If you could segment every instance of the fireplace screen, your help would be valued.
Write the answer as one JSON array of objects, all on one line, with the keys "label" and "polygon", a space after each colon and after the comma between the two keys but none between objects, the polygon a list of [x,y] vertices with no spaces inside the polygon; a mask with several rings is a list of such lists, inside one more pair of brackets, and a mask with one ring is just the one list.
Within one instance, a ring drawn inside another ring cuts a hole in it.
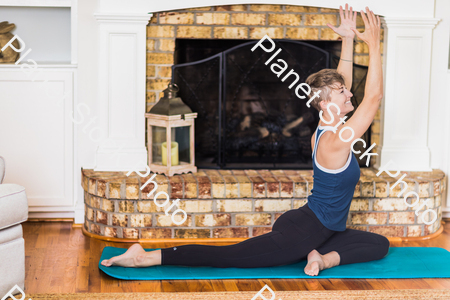
[{"label": "fireplace screen", "polygon": [[[276,50],[268,54],[260,48],[250,51],[257,41],[246,42],[201,60],[193,62],[172,65],[172,81],[180,87],[179,95],[192,110],[198,113],[195,126],[195,152],[196,166],[200,168],[209,168],[238,169],[242,168],[265,169],[281,168],[286,169],[294,169],[312,168],[311,138],[319,122],[319,115],[315,108],[306,106],[306,97],[303,101],[295,95],[295,86],[304,82],[309,75],[325,68],[333,67],[333,61],[330,57],[330,53],[318,47],[304,42],[287,40],[276,40]],[[270,66],[277,59],[283,59],[289,66],[279,78],[272,72]],[[289,89],[296,78],[292,75],[283,82],[281,80],[292,68],[301,78]],[[271,63],[264,64],[279,48],[283,49]],[[269,49],[271,45],[267,42],[265,46]],[[354,90],[362,87],[354,85]]]}]

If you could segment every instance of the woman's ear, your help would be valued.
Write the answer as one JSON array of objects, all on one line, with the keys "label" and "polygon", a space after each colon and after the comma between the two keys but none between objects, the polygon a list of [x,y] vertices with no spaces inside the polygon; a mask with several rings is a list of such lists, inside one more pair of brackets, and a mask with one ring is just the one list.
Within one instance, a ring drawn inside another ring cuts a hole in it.
[{"label": "woman's ear", "polygon": [[321,100],[319,103],[319,105],[321,109],[321,110],[325,111],[327,108],[326,102],[325,100]]}]

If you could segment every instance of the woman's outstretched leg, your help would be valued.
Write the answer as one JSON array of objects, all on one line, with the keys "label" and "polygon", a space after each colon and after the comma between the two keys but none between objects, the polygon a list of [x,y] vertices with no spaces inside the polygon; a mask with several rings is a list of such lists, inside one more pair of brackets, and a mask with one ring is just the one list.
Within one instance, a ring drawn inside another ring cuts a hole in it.
[{"label": "woman's outstretched leg", "polygon": [[308,253],[325,242],[333,232],[328,230],[324,230],[324,227],[306,205],[300,209],[292,210],[285,213],[277,219],[271,232],[255,237],[233,245],[223,246],[199,245],[185,245],[161,249],[156,251],[146,252],[138,244],[134,245],[124,254],[101,263],[106,266],[115,265],[134,267],[160,265],[207,266],[226,268],[230,267],[245,268],[266,267],[290,264],[295,263],[307,258]]},{"label": "woman's outstretched leg", "polygon": [[[157,265],[209,266],[218,267],[259,267],[270,266],[274,264],[284,264],[287,256],[296,258],[298,255],[298,251],[283,254],[283,250],[276,243],[290,243],[284,241],[286,237],[277,231],[273,231],[268,233],[255,237],[246,240],[236,244],[225,246],[199,245],[194,244],[184,245],[146,252],[140,244],[134,244],[123,254],[101,262],[101,264],[108,267],[113,265],[127,267],[145,267]],[[296,236],[297,240],[303,237]]]}]

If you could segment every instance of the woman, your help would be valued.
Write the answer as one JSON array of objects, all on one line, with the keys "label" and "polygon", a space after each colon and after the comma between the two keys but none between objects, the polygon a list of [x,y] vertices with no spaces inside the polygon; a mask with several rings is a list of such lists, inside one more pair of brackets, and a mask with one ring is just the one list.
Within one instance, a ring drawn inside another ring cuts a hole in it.
[{"label": "woman", "polygon": [[[116,265],[130,267],[143,267],[157,265],[176,265],[250,268],[276,266],[296,263],[307,258],[307,264],[303,272],[311,276],[319,275],[319,271],[334,266],[382,259],[389,251],[389,242],[386,237],[373,233],[346,228],[346,222],[355,187],[360,177],[360,168],[351,149],[352,142],[363,135],[372,122],[380,103],[383,91],[380,46],[380,18],[366,7],[367,17],[362,10],[361,15],[365,25],[365,33],[359,33],[356,29],[356,15],[346,3],[344,12],[340,6],[341,25],[337,28],[328,24],[342,39],[341,58],[337,70],[325,69],[309,76],[306,81],[312,89],[311,95],[320,90],[320,98],[314,98],[311,102],[312,106],[324,113],[322,117],[327,123],[321,121],[311,140],[313,153],[314,187],[307,203],[302,207],[288,211],[279,217],[274,224],[271,232],[228,246],[186,245],[147,252],[138,244],[134,244],[122,255],[101,262],[103,266]],[[344,124],[340,121],[346,114],[354,109],[350,101],[351,97],[353,44],[355,34],[369,46],[369,64],[364,99],[352,117]],[[351,127],[355,133],[352,139],[350,130],[343,131],[340,138],[338,132],[345,126]],[[333,132],[334,125],[338,131]]]}]

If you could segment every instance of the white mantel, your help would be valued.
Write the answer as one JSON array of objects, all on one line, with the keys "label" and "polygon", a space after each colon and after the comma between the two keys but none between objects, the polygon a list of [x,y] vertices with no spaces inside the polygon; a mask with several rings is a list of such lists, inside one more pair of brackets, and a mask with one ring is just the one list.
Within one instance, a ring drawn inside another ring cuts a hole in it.
[{"label": "white mantel", "polygon": [[345,5],[346,2],[355,10],[359,11],[367,6],[377,14],[384,16],[401,17],[418,17],[429,18],[434,16],[435,4],[435,0],[416,0],[408,1],[404,0],[394,1],[384,0],[348,1],[326,0],[304,0],[300,1],[292,0],[286,0],[282,1],[278,0],[183,0],[157,1],[151,2],[144,0],[133,0],[126,3],[120,0],[98,0],[99,5],[98,8],[103,11],[127,13],[135,13],[145,11],[149,13],[196,7],[224,5],[243,4],[269,4],[292,5],[332,8],[339,9],[339,5]]}]

